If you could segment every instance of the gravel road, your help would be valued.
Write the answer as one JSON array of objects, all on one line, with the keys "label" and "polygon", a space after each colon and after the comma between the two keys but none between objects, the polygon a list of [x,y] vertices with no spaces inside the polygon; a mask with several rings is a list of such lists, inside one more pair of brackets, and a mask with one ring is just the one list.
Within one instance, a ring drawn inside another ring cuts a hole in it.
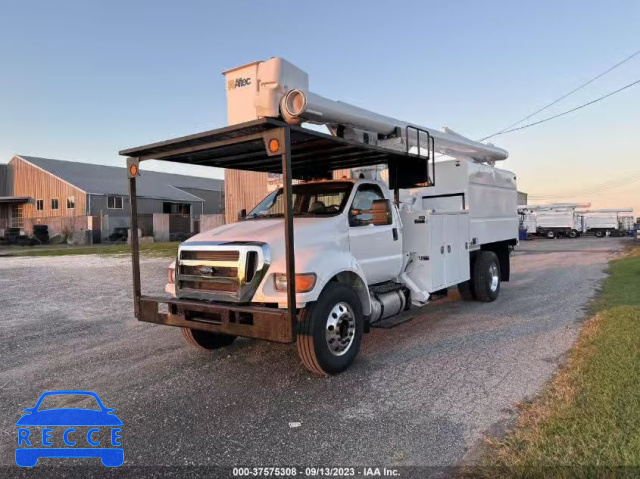
[{"label": "gravel road", "polygon": [[[177,329],[136,322],[132,314],[129,258],[82,256],[0,259],[0,465],[11,466],[16,442],[16,422],[25,407],[32,407],[42,391],[58,389],[83,389],[95,391],[122,418],[126,465],[404,465],[447,466],[459,464],[484,435],[513,417],[515,404],[536,394],[552,375],[562,357],[574,342],[587,305],[605,275],[606,263],[630,240],[582,238],[574,240],[540,240],[523,243],[513,257],[512,282],[503,284],[499,300],[490,304],[447,300],[426,307],[422,316],[391,330],[375,329],[366,337],[357,362],[344,374],[326,379],[313,376],[299,364],[295,347],[241,339],[225,350],[199,352],[186,345]],[[142,266],[146,294],[162,291],[168,260],[145,259]],[[98,465],[98,459],[83,459],[75,463]],[[53,459],[41,459],[42,465],[53,464]]]}]

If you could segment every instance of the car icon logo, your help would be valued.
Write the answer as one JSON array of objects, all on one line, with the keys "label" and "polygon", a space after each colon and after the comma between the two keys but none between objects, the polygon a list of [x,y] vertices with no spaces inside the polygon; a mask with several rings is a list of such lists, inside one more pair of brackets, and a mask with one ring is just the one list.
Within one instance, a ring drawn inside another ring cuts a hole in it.
[{"label": "car icon logo", "polygon": [[[18,433],[18,446],[15,451],[15,463],[21,467],[34,467],[40,458],[100,458],[103,465],[109,467],[118,467],[124,463],[124,452],[121,446],[121,430],[123,423],[114,413],[114,408],[106,408],[96,392],[77,390],[46,391],[40,397],[33,408],[25,408],[25,414],[17,421]],[[63,402],[66,407],[48,407],[53,402],[58,403]],[[83,401],[93,407],[72,407]]]}]

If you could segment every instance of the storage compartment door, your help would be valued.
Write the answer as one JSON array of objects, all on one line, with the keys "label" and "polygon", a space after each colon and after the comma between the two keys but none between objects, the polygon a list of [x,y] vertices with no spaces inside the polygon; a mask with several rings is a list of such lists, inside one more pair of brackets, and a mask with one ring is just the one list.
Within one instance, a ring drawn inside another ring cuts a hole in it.
[{"label": "storage compartment door", "polygon": [[439,290],[445,287],[446,276],[445,271],[446,258],[445,231],[445,217],[438,215],[431,215],[431,253],[430,257],[431,261],[431,271],[432,287],[430,293]]},{"label": "storage compartment door", "polygon": [[463,282],[470,279],[470,252],[469,248],[470,242],[470,227],[469,214],[457,215],[458,227],[458,240],[459,242],[457,246],[458,262],[459,271],[458,282]]},{"label": "storage compartment door", "polygon": [[445,229],[445,281],[447,286],[453,285],[459,283],[459,252],[461,236],[460,236],[458,224],[460,215],[444,215]]}]

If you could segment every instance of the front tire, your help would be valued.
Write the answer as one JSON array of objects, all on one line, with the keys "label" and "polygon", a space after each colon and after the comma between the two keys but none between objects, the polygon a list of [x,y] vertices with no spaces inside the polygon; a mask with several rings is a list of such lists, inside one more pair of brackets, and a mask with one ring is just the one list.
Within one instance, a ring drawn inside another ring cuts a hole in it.
[{"label": "front tire", "polygon": [[193,346],[205,350],[213,350],[228,346],[234,342],[237,336],[226,335],[187,328],[181,328],[184,339]]},{"label": "front tire", "polygon": [[578,231],[574,230],[571,230],[568,235],[570,239],[571,238],[577,238],[579,235]]},{"label": "front tire", "polygon": [[478,253],[472,273],[473,286],[477,300],[483,302],[491,302],[496,300],[499,293],[501,282],[501,274],[499,261],[497,256],[494,252],[488,251],[482,251]]},{"label": "front tire", "polygon": [[302,311],[298,323],[297,349],[301,360],[307,369],[319,375],[325,376],[337,374],[348,368],[353,362],[358,354],[364,330],[364,320],[360,300],[353,289],[340,283],[329,283],[321,294],[317,302],[313,303]]},{"label": "front tire", "polygon": [[599,230],[600,231],[596,231],[595,234],[596,237],[600,238],[604,237],[604,233],[603,232]]}]

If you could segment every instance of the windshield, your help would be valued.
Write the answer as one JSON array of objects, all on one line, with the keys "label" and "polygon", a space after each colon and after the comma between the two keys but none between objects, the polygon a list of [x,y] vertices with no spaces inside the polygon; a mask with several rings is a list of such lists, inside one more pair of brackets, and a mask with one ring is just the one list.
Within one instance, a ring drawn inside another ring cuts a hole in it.
[{"label": "windshield", "polygon": [[[353,186],[352,182],[326,182],[295,185],[292,188],[293,216],[333,216],[342,213]],[[247,215],[247,219],[282,217],[284,213],[283,189],[278,189],[269,195],[263,200]]]},{"label": "windshield", "polygon": [[39,411],[62,408],[68,408],[91,409],[100,411],[101,409],[94,396],[82,394],[54,394],[44,397],[38,408]]}]

